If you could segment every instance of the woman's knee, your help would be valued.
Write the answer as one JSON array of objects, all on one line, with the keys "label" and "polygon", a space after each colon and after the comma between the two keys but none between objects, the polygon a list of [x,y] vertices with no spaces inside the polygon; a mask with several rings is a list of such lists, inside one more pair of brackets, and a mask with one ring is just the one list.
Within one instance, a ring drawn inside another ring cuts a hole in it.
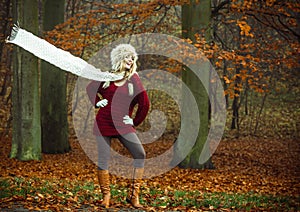
[{"label": "woman's knee", "polygon": [[139,149],[135,154],[135,155],[132,156],[136,159],[146,159],[146,153],[143,147]]}]

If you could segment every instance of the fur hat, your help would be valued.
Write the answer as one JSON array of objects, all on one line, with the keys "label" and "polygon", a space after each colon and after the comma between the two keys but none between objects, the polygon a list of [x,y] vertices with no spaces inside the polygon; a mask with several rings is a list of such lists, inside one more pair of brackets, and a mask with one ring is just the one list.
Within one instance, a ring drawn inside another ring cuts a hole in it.
[{"label": "fur hat", "polygon": [[117,71],[117,69],[120,67],[120,63],[129,55],[135,56],[134,57],[134,63],[137,61],[138,57],[135,49],[132,45],[128,44],[120,44],[114,48],[111,52],[110,57],[111,55],[111,60],[112,70]]}]

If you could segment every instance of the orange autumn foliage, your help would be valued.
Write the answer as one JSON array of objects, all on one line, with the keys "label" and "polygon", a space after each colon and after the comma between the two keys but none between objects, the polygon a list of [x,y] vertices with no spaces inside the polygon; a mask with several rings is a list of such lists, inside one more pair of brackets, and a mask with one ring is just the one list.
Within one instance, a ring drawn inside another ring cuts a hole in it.
[{"label": "orange autumn foliage", "polygon": [[[273,80],[288,80],[288,75],[293,74],[295,69],[299,67],[298,60],[299,48],[296,18],[293,14],[299,10],[299,4],[290,2],[284,2],[272,0],[262,1],[249,0],[241,1],[234,0],[230,4],[222,2],[218,5],[213,5],[212,11],[213,15],[213,41],[206,41],[200,34],[193,45],[202,51],[211,61],[220,74],[221,79],[225,79],[224,83],[228,84],[224,91],[232,97],[238,94],[234,92],[234,84],[236,79],[241,80],[240,91],[246,87],[256,92],[269,92],[273,85]],[[93,2],[89,5],[87,4],[78,9],[78,12],[71,17],[64,23],[56,27],[56,29],[46,34],[48,40],[56,45],[77,55],[87,59],[102,46],[118,38],[133,34],[149,32],[164,33],[179,36],[181,22],[178,13],[180,5],[186,4],[190,1],[160,0],[139,3],[125,2],[120,4],[102,3]],[[167,71],[178,72],[181,68],[178,64],[172,65],[164,63]],[[236,73],[236,68],[243,69]]]}]

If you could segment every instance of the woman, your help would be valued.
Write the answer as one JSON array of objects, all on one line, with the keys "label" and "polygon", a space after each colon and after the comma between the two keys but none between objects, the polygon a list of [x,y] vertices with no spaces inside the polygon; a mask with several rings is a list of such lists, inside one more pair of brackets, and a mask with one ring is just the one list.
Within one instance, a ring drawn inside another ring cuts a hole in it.
[{"label": "woman", "polygon": [[[139,202],[139,190],[141,181],[144,171],[144,160],[146,156],[144,149],[137,135],[134,127],[139,125],[145,119],[149,109],[149,100],[146,92],[136,71],[137,66],[136,63],[138,57],[134,47],[129,44],[120,44],[111,51],[111,55],[112,73],[121,74],[125,74],[122,80],[111,82],[102,82],[92,81],[86,88],[90,100],[95,106],[100,108],[97,114],[94,129],[98,145],[98,177],[103,197],[102,205],[107,208],[110,201],[110,186],[108,167],[110,152],[111,139],[115,137],[119,139],[122,144],[129,150],[134,159],[133,183],[131,191],[126,199],[135,207],[142,207]],[[133,118],[133,110],[136,105],[139,105]]]}]

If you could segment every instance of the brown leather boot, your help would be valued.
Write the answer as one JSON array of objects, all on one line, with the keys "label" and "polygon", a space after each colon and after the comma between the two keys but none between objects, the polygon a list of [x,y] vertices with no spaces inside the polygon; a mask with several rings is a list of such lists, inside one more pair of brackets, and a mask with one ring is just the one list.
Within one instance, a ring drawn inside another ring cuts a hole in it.
[{"label": "brown leather boot", "polygon": [[139,199],[140,188],[143,176],[144,170],[144,168],[135,168],[134,170],[132,182],[132,187],[130,192],[126,199],[127,201],[127,202],[131,203],[132,206],[136,208],[139,208],[144,207],[140,204]]},{"label": "brown leather boot", "polygon": [[111,194],[110,193],[110,185],[109,174],[108,170],[98,170],[98,178],[102,194],[103,194],[103,200],[101,204],[103,207],[107,208],[109,207]]}]

